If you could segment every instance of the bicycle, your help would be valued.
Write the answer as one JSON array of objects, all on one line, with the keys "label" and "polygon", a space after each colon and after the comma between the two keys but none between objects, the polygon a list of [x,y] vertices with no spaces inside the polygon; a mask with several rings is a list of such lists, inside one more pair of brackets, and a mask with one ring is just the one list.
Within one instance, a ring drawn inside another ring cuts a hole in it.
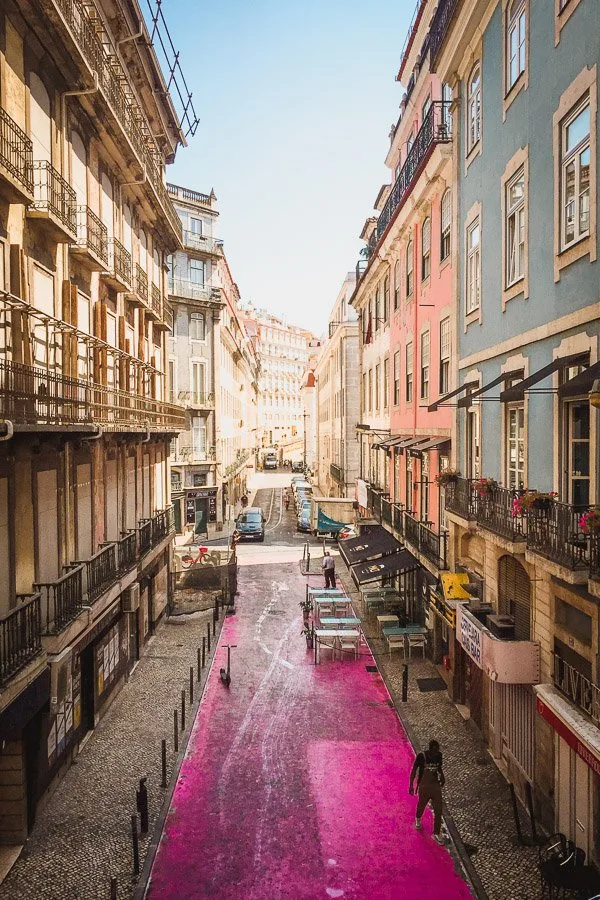
[{"label": "bicycle", "polygon": [[217,550],[210,552],[208,547],[199,547],[197,556],[195,557],[189,553],[183,555],[180,559],[181,567],[186,570],[190,568],[191,566],[199,563],[201,565],[220,565],[220,556]]}]

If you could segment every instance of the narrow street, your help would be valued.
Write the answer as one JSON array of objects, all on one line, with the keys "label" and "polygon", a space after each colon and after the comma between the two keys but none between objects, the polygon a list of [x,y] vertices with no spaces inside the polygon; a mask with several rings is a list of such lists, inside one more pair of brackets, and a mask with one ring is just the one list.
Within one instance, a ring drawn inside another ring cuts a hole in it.
[{"label": "narrow street", "polygon": [[[239,593],[236,615],[225,620],[215,659],[168,812],[146,895],[153,900],[168,898],[311,898],[320,897],[370,898],[418,897],[425,900],[469,898],[473,895],[455,867],[452,851],[433,842],[431,816],[426,812],[423,833],[413,830],[415,798],[408,795],[408,778],[414,755],[382,679],[366,646],[358,659],[330,660],[327,652],[317,667],[301,633],[302,619],[298,603],[305,595],[305,580],[299,569],[303,541],[295,535],[295,513],[281,509],[282,485],[289,483],[289,474],[259,475],[260,487],[251,503],[262,506],[268,519],[265,544],[239,546]],[[219,667],[226,664],[226,644],[233,644],[230,689],[220,682]]]}]

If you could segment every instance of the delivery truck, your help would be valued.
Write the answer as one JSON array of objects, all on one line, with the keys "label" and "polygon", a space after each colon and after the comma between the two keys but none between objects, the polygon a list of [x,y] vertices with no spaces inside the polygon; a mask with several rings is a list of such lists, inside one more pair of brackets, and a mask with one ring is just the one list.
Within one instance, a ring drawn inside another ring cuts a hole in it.
[{"label": "delivery truck", "polygon": [[353,524],[355,520],[354,500],[350,498],[330,498],[318,496],[312,496],[312,508],[311,529],[313,534],[322,536],[329,535],[336,538],[338,530],[344,525]]}]

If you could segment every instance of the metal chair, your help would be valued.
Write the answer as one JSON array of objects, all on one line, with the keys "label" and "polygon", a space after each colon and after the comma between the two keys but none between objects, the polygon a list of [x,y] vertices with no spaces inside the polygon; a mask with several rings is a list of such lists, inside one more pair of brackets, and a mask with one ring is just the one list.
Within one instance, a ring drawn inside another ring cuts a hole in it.
[{"label": "metal chair", "polygon": [[420,648],[422,651],[422,655],[424,659],[427,646],[427,639],[425,635],[417,634],[408,634],[408,650],[409,660],[411,657],[412,648],[416,649]]}]

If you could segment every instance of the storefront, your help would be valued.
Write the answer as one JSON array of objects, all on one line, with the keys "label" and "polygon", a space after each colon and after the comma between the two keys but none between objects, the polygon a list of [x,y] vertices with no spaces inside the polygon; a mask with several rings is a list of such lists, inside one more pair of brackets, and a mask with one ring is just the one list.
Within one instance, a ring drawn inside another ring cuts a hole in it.
[{"label": "storefront", "polygon": [[439,668],[440,673],[445,682],[451,697],[453,696],[453,675],[455,652],[456,608],[456,601],[447,600],[444,594],[443,575],[435,585],[424,583],[428,589],[426,601],[427,617],[427,626],[431,632],[432,659]]},{"label": "storefront", "polygon": [[194,531],[194,534],[208,536],[209,526],[217,523],[217,487],[205,487],[203,488],[187,490],[185,497],[185,531]]}]

